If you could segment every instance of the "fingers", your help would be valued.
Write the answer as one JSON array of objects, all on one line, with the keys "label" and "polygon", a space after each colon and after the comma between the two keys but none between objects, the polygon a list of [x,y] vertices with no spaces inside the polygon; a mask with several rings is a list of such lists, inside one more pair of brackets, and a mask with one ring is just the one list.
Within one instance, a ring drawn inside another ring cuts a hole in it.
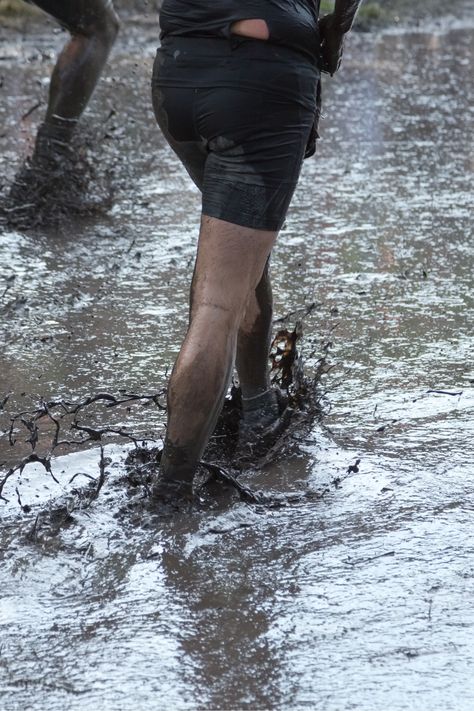
[{"label": "fingers", "polygon": [[343,48],[342,46],[336,51],[330,52],[326,51],[322,47],[322,56],[321,71],[329,74],[332,76],[337,72],[340,67],[342,59],[343,53]]}]

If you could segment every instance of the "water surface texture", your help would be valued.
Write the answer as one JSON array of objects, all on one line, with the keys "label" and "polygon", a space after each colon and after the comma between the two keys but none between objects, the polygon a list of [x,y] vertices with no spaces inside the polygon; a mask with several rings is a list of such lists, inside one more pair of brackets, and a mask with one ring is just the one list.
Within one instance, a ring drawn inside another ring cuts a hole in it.
[{"label": "water surface texture", "polygon": [[[124,512],[126,496],[120,485],[125,450],[117,443],[108,446],[107,481],[97,501],[45,543],[26,539],[43,507],[69,491],[74,474],[98,475],[99,452],[95,447],[56,458],[53,468],[58,483],[32,465],[8,481],[0,507],[0,711],[55,710],[236,709],[406,710],[469,711],[474,707],[474,512],[472,163],[472,56],[474,25],[470,19],[422,29],[352,36],[340,75],[324,83],[325,114],[317,156],[305,162],[300,184],[273,258],[277,317],[315,301],[304,346],[310,368],[326,345],[333,368],[322,380],[328,411],[292,456],[245,478],[251,486],[273,492],[324,491],[322,498],[271,509],[242,504],[233,499],[170,520]],[[21,233],[5,230],[0,238],[0,394],[12,393],[1,416],[0,463],[3,472],[29,451],[23,432],[14,448],[7,442],[8,417],[42,397],[79,399],[99,391],[153,393],[162,388],[186,326],[188,289],[199,222],[199,196],[154,126],[148,90],[155,40],[148,26],[142,42],[124,33],[88,115],[91,122],[103,126],[103,161],[118,156],[116,204],[108,216],[52,232]],[[43,100],[55,50],[62,40],[45,29],[26,39],[13,32],[1,51],[1,171],[10,179],[31,144],[42,108],[20,120],[32,105]],[[134,406],[96,415],[143,437],[160,439],[164,415],[155,407]],[[32,511],[19,510],[17,495]]]}]

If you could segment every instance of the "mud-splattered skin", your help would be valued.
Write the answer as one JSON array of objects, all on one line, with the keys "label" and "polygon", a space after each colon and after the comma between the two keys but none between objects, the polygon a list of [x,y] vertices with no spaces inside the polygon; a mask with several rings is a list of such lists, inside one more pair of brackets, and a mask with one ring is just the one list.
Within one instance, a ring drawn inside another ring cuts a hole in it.
[{"label": "mud-splattered skin", "polygon": [[56,118],[75,120],[79,118],[87,105],[102,71],[117,34],[119,22],[110,0],[79,0],[75,2],[64,2],[60,0],[34,0],[35,4],[53,17],[71,33],[71,38],[61,52],[56,63],[51,79],[49,99],[45,119],[46,123]]}]

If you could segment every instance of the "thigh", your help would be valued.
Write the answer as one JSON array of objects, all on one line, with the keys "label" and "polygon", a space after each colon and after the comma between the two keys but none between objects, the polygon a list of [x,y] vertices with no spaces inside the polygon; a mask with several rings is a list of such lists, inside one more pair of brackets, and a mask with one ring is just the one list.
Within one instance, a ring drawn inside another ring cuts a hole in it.
[{"label": "thigh", "polygon": [[56,19],[61,25],[73,33],[87,32],[92,27],[96,26],[101,27],[106,23],[110,13],[113,13],[113,9],[112,0],[32,0],[36,5]]},{"label": "thigh", "polygon": [[238,317],[239,324],[249,296],[255,290],[261,279],[270,253],[278,235],[273,231],[256,230],[203,215],[201,225],[193,283],[193,291],[192,314],[203,306],[210,306],[227,312],[230,318]]}]

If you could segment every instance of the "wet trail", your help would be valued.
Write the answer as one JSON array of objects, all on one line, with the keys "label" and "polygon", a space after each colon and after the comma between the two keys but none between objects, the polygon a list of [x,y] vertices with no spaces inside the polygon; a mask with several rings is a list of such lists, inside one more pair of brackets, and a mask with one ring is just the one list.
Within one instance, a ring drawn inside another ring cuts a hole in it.
[{"label": "wet trail", "polygon": [[[305,351],[310,369],[327,344],[333,368],[322,380],[329,411],[292,455],[244,479],[255,488],[278,493],[320,491],[322,498],[271,509],[224,496],[198,511],[168,519],[147,513],[124,483],[124,446],[113,442],[105,448],[111,461],[100,497],[52,536],[26,537],[44,506],[71,491],[69,481],[76,473],[97,476],[99,453],[95,447],[56,458],[53,469],[58,483],[32,465],[5,486],[0,533],[0,710],[115,710],[225,708],[443,710],[470,711],[474,700],[474,557],[472,530],[474,504],[472,162],[471,107],[473,22],[415,32],[387,32],[352,37],[341,76],[325,83],[325,118],[317,158],[307,161],[288,221],[274,254],[273,267],[278,316],[316,301],[306,327]],[[5,436],[9,416],[37,396],[81,398],[100,391],[159,392],[185,328],[187,294],[198,228],[199,197],[154,127],[148,88],[154,45],[153,32],[145,26],[143,42],[123,37],[91,109],[91,119],[103,125],[102,158],[116,162],[117,194],[114,209],[103,218],[52,232],[21,233],[5,230],[0,239],[0,393],[13,393],[0,416],[0,464],[3,471],[29,451],[24,432],[12,449]],[[22,46],[16,34],[2,52],[1,161],[9,179],[33,136],[39,112],[19,120],[44,93],[41,85],[50,72],[54,38],[46,29]],[[164,417],[156,407],[133,406],[93,415],[147,438],[160,439]],[[15,488],[32,511],[19,513]],[[26,54],[31,60],[27,68],[16,63]]]}]

